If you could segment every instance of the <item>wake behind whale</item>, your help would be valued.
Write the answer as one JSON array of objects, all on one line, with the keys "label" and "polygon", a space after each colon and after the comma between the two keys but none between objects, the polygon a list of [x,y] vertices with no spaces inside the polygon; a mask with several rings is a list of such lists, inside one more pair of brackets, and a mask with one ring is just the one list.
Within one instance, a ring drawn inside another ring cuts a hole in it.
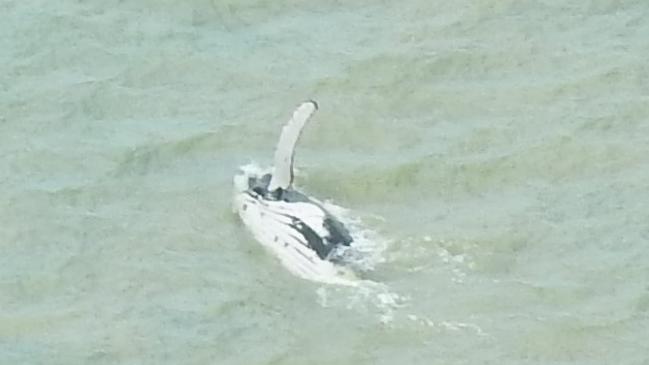
[{"label": "wake behind whale", "polygon": [[319,106],[313,101],[307,101],[298,106],[288,123],[283,127],[274,158],[274,165],[271,171],[265,171],[251,166],[243,167],[240,175],[235,176],[234,183],[235,189],[234,208],[255,239],[272,252],[289,271],[302,278],[326,283],[357,285],[356,274],[340,261],[340,250],[353,245],[354,239],[345,224],[325,207],[324,203],[297,190],[293,187],[294,173],[294,150],[302,130]]}]

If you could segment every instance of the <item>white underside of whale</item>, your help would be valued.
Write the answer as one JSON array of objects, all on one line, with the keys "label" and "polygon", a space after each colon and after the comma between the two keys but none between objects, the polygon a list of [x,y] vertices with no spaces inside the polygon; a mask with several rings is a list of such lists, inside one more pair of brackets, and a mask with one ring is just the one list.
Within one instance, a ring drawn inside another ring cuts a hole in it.
[{"label": "white underside of whale", "polygon": [[309,247],[305,238],[291,226],[290,216],[297,217],[314,230],[321,237],[327,234],[322,225],[325,217],[324,211],[315,205],[305,202],[298,202],[288,203],[281,201],[272,201],[261,199],[245,189],[249,174],[244,173],[235,177],[234,209],[256,240],[276,257],[285,268],[295,275],[305,279],[330,284],[357,285],[357,280],[351,270],[327,260],[321,259],[314,250]]}]

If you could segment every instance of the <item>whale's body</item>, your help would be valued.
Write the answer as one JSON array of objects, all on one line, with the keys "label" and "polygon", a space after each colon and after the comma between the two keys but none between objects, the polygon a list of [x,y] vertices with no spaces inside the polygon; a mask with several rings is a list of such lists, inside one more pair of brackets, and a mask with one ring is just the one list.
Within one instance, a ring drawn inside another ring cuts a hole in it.
[{"label": "whale's body", "polygon": [[321,202],[297,190],[292,186],[293,172],[294,148],[302,129],[311,115],[317,110],[317,103],[310,101],[300,105],[284,128],[275,155],[275,164],[271,173],[247,169],[235,177],[235,189],[234,208],[255,239],[272,252],[290,272],[303,278],[320,282],[355,285],[354,275],[351,271],[337,262],[335,253],[342,247],[351,246],[353,238],[343,223],[328,211]]}]

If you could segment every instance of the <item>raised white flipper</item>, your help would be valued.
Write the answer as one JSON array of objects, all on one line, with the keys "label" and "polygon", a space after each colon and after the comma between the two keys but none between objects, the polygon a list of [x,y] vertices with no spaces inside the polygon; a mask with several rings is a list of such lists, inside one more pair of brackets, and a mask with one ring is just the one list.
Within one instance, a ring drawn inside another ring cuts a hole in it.
[{"label": "raised white flipper", "polygon": [[308,120],[318,108],[317,104],[313,101],[308,101],[301,104],[293,113],[292,117],[283,128],[275,153],[274,160],[274,166],[271,180],[268,187],[268,191],[273,191],[279,188],[286,189],[292,184],[293,178],[293,168],[294,152],[295,146],[303,128]]}]

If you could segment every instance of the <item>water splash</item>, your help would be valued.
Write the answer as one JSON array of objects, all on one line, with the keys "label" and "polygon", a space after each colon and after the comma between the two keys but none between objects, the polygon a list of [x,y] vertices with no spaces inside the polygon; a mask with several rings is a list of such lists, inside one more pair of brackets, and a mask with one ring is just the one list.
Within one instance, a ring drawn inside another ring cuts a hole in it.
[{"label": "water splash", "polygon": [[349,310],[353,310],[365,313],[370,313],[376,315],[380,322],[386,325],[392,323],[397,314],[397,310],[406,306],[409,300],[408,297],[395,293],[388,285],[368,280],[363,280],[357,287],[323,286],[319,287],[316,291],[318,298],[318,303],[324,307],[344,307]]},{"label": "water splash", "polygon": [[348,228],[353,239],[353,243],[349,246],[339,246],[332,254],[332,259],[342,262],[345,265],[350,267],[355,271],[361,273],[374,270],[376,266],[386,261],[385,253],[389,245],[387,240],[383,238],[374,231],[365,226],[360,218],[350,210],[339,206],[328,200],[322,203],[325,208],[339,219]]},{"label": "water splash", "polygon": [[[424,327],[447,331],[472,331],[479,335],[484,335],[482,329],[475,324],[442,320],[433,320],[425,316],[409,313],[405,309],[411,300],[409,296],[397,293],[387,284],[365,279],[352,279],[352,285],[339,285],[323,284],[316,289],[318,303],[324,307],[340,307],[375,316],[382,325],[393,326],[396,318],[400,319],[397,323],[413,322]],[[341,246],[331,253],[330,259],[345,268],[350,269],[361,277],[375,270],[377,266],[388,261],[386,252],[391,245],[389,241],[367,226],[360,217],[351,210],[340,206],[329,200],[323,202],[317,201],[328,211],[335,216],[348,228],[354,242],[349,246]],[[441,241],[435,245],[434,254],[442,262],[450,266],[453,273],[453,281],[460,283],[466,275],[465,270],[473,265],[470,259],[464,254],[452,253],[447,247],[448,243]],[[269,173],[271,169],[262,168],[253,163],[241,167],[242,174],[235,176],[235,196],[248,188],[247,180],[249,176]],[[411,245],[415,242],[433,242],[432,238],[427,235],[422,238],[405,240],[402,244]],[[411,254],[414,250],[402,250]]]},{"label": "water splash", "polygon": [[[364,225],[361,219],[350,210],[342,207],[329,200],[323,202],[315,200],[328,211],[339,219],[348,229],[353,239],[353,243],[349,246],[339,246],[328,258],[342,267],[350,269],[361,277],[366,273],[374,270],[380,264],[386,261],[385,253],[389,245],[387,240],[382,238],[375,232]],[[319,287],[316,291],[320,305],[325,306],[343,306],[351,310],[357,310],[376,313],[382,323],[390,323],[394,318],[396,309],[404,306],[408,299],[394,292],[385,284],[368,280],[356,279],[351,286],[328,285]],[[234,189],[235,197],[248,188],[248,177],[269,173],[271,169],[261,167],[254,162],[240,167],[242,173],[234,177]]]}]

